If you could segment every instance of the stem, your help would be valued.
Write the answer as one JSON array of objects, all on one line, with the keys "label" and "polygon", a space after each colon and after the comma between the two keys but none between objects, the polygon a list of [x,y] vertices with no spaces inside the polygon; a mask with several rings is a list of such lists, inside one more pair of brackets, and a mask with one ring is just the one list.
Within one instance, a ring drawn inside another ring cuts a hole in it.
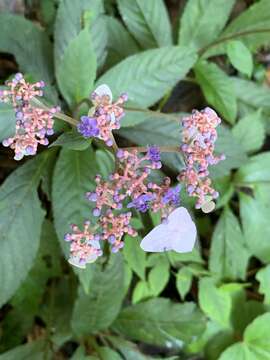
[{"label": "stem", "polygon": [[[180,152],[180,150],[179,146],[159,146],[160,152]],[[137,150],[139,152],[146,152],[148,151],[148,147],[123,147],[125,148],[121,148],[121,150],[128,150],[126,151]]]},{"label": "stem", "polygon": [[244,31],[234,34],[229,35],[223,38],[219,39],[208,45],[204,47],[199,50],[199,54],[202,55],[210,48],[232,39],[242,36],[258,33],[270,32],[270,29],[266,28],[267,29],[248,30]]}]

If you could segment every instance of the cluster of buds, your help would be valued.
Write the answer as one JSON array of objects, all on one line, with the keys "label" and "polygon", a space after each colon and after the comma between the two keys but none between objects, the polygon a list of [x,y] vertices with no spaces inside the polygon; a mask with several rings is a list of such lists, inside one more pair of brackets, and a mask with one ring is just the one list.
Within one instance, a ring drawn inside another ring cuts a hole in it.
[{"label": "cluster of buds", "polygon": [[112,101],[112,94],[110,88],[106,85],[101,85],[93,92],[91,98],[94,105],[90,110],[87,116],[82,116],[80,121],[77,127],[78,131],[86,138],[93,137],[99,138],[105,142],[107,146],[112,146],[113,142],[111,138],[111,134],[112,130],[120,129],[120,121],[124,114],[123,106],[124,102],[126,102],[128,98],[126,94],[122,94],[119,98],[114,104]]},{"label": "cluster of buds", "polygon": [[15,135],[3,141],[3,145],[7,147],[10,146],[15,152],[14,160],[21,160],[24,156],[36,154],[37,150],[38,144],[47,145],[49,140],[46,137],[53,134],[53,119],[54,115],[59,109],[58,107],[49,109],[39,108],[32,105],[31,101],[34,97],[43,96],[43,89],[45,85],[43,81],[38,82],[31,84],[24,79],[22,74],[18,73],[12,80],[7,82],[8,89],[0,91],[0,101],[6,103],[10,102],[14,108],[15,112],[16,122]]},{"label": "cluster of buds", "polygon": [[215,111],[209,108],[206,108],[200,112],[195,110],[190,116],[184,118],[182,122],[183,130],[182,134],[183,138],[183,142],[181,149],[184,154],[185,164],[185,169],[179,174],[178,179],[186,184],[186,188],[189,195],[197,198],[196,208],[201,208],[205,212],[213,211],[214,203],[212,200],[217,198],[220,194],[211,187],[211,181],[209,177],[208,165],[216,165],[219,161],[226,159],[224,155],[218,156],[214,156],[214,146],[217,136],[216,127],[222,122],[215,112]]},{"label": "cluster of buds", "polygon": [[162,218],[166,218],[172,209],[179,204],[179,198],[180,186],[174,189],[170,187],[170,178],[165,178],[163,184],[159,185],[149,181],[149,176],[152,170],[161,168],[160,153],[159,148],[151,145],[145,155],[140,157],[137,150],[130,151],[119,149],[116,155],[118,159],[119,165],[117,171],[109,176],[109,181],[103,181],[100,176],[96,176],[96,187],[95,191],[86,194],[88,200],[95,202],[95,207],[93,211],[93,215],[98,217],[107,208],[118,210],[122,209],[123,207],[134,208],[140,212],[144,213],[150,209],[155,212],[160,211]]}]

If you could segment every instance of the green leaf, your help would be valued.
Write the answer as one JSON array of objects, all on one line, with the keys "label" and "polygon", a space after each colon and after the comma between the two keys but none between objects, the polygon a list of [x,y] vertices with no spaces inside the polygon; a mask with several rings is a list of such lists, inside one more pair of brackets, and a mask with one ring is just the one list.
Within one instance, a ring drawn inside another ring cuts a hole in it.
[{"label": "green leaf", "polygon": [[234,123],[236,118],[237,112],[237,107],[236,98],[231,80],[216,64],[204,61],[200,61],[194,68],[197,81],[201,87],[205,97],[208,102],[230,123]]},{"label": "green leaf", "polygon": [[232,81],[235,92],[238,99],[242,101],[246,104],[253,106],[256,108],[262,107],[266,110],[270,110],[270,94],[269,89],[267,86],[256,84],[255,82],[242,79],[234,77],[231,77]]},{"label": "green leaf", "polygon": [[150,290],[148,282],[144,281],[139,281],[136,285],[133,291],[132,296],[132,304],[135,304],[143,300],[151,297],[152,295],[151,288]]},{"label": "green leaf", "polygon": [[264,152],[249,158],[249,162],[243,165],[238,171],[236,175],[235,181],[237,182],[252,183],[250,184],[270,182],[270,174],[269,170],[270,164],[270,152]]},{"label": "green leaf", "polygon": [[132,1],[128,0],[117,0],[118,6],[123,20],[131,33],[141,46],[143,48],[154,48],[158,46],[167,46],[172,44],[171,30],[169,18],[167,10],[164,4],[163,0],[150,0],[146,1],[142,0],[136,0]]},{"label": "green leaf", "polygon": [[106,64],[109,67],[111,67],[119,62],[125,58],[138,52],[139,52],[139,47],[133,38],[120,21],[113,17],[107,16],[106,20],[108,31],[108,54]]},{"label": "green leaf", "polygon": [[9,137],[10,137],[14,136],[16,123],[15,113],[13,108],[9,105],[8,104],[0,103],[0,142]]},{"label": "green leaf", "polygon": [[32,74],[37,80],[43,80],[46,82],[51,83],[53,79],[53,65],[52,48],[51,43],[46,33],[37,25],[21,16],[19,16],[7,13],[2,13],[0,16],[1,29],[0,38],[0,51],[10,53],[14,55],[21,71]]},{"label": "green leaf", "polygon": [[59,87],[64,97],[70,106],[74,106],[80,102],[83,98],[88,98],[92,89],[96,75],[97,64],[96,57],[91,44],[91,37],[87,28],[79,33],[79,35],[71,40],[67,48],[59,65],[58,65],[56,74]]},{"label": "green leaf", "polygon": [[222,34],[221,34],[216,43],[218,45],[211,47],[205,56],[211,56],[226,53],[226,43],[231,40],[234,39],[238,40],[244,43],[250,50],[254,51],[263,45],[269,44],[270,22],[270,8],[268,0],[261,0],[250,6],[247,10],[243,12],[228,25]]},{"label": "green leaf", "polygon": [[1,285],[0,300],[0,306],[9,300],[26,277],[32,265],[38,249],[44,213],[41,207],[36,190],[40,180],[43,168],[48,160],[48,152],[42,155],[33,160],[28,162],[20,167],[7,178],[1,187],[0,192],[0,281]]},{"label": "green leaf", "polygon": [[239,223],[237,219],[230,209],[226,208],[223,212],[215,228],[212,240],[210,254],[210,269],[218,278],[241,279],[245,279],[245,275],[247,267],[249,256],[248,252],[246,248],[244,238]]},{"label": "green leaf", "polygon": [[133,343],[119,337],[109,336],[108,338],[115,348],[122,354],[124,359],[133,360],[149,360],[151,359],[147,356],[143,355],[139,350],[135,343]]},{"label": "green leaf", "polygon": [[192,283],[192,279],[193,275],[191,271],[190,271],[188,267],[181,267],[183,268],[179,269],[176,278],[176,287],[180,296],[182,299],[183,300],[189,291],[191,287]]},{"label": "green leaf", "polygon": [[150,291],[152,296],[157,296],[163,291],[169,280],[170,274],[170,267],[168,262],[166,258],[164,260],[156,264],[150,271],[148,277],[148,282]]},{"label": "green leaf", "polygon": [[259,292],[264,295],[264,303],[266,304],[270,304],[270,289],[269,285],[270,273],[270,265],[268,265],[264,268],[260,269],[256,275],[257,282],[258,280],[260,284],[259,288]]},{"label": "green leaf", "polygon": [[101,355],[102,360],[122,360],[122,357],[115,351],[108,347],[99,347],[98,349],[98,353],[100,357]]},{"label": "green leaf", "polygon": [[146,253],[140,248],[139,243],[139,239],[134,237],[126,236],[125,239],[125,247],[124,245],[123,253],[124,257],[128,264],[131,269],[143,280],[145,279],[146,257]]},{"label": "green leaf", "polygon": [[269,242],[270,230],[269,218],[270,214],[270,208],[269,203],[265,204],[258,199],[241,193],[240,196],[240,211],[243,228],[244,238],[247,245],[249,249],[250,253],[254,255],[264,262],[270,262],[270,246]]},{"label": "green leaf", "polygon": [[182,347],[182,341],[187,342],[193,340],[203,331],[205,323],[203,316],[193,303],[173,304],[169,299],[161,298],[157,298],[125,308],[114,323],[113,328],[122,334],[134,340],[136,340],[151,344],[166,346]]},{"label": "green leaf", "polygon": [[228,19],[235,1],[236,0],[189,0],[186,4],[181,20],[179,32],[179,44],[193,46],[197,49],[204,47],[216,39],[226,23]]},{"label": "green leaf", "polygon": [[94,182],[91,182],[97,171],[97,167],[94,158],[94,154],[91,148],[84,151],[76,151],[63,148],[61,152],[56,164],[53,178],[52,197],[54,220],[56,231],[61,245],[67,256],[69,245],[63,240],[65,233],[70,232],[70,224],[74,223],[78,224],[79,227],[83,225],[84,220],[89,218],[91,215],[89,203],[85,198],[85,193],[92,190],[94,187]]},{"label": "green leaf", "polygon": [[171,47],[149,50],[130,56],[109,70],[98,80],[98,85],[106,83],[111,89],[114,97],[118,97],[123,91],[127,92],[130,100],[129,104],[137,105],[144,108],[152,105],[165,95],[168,90],[175,86],[177,82],[183,78],[196,61],[197,57],[196,53],[192,50],[186,47]]},{"label": "green leaf", "polygon": [[100,264],[91,264],[92,270],[92,276],[90,280],[89,287],[91,290],[89,294],[85,293],[81,287],[79,290],[79,295],[76,301],[73,313],[72,322],[72,328],[77,336],[90,334],[108,328],[118,315],[125,294],[124,287],[124,270],[122,256],[121,254],[112,254],[108,264],[105,267]]},{"label": "green leaf", "polygon": [[24,360],[43,360],[44,358],[45,343],[41,340],[37,341],[33,341],[23,345],[17,347],[3,354],[0,354],[0,360],[19,360],[17,359]]},{"label": "green leaf", "polygon": [[[82,29],[87,28],[91,34],[92,44],[100,67],[103,63],[106,55],[107,32],[106,23],[103,14],[104,11],[103,6],[103,2],[99,0],[82,0],[74,2],[73,0],[61,0],[57,13],[55,25],[55,31],[54,35],[55,39],[55,60],[56,68],[60,64],[67,48],[72,40],[78,36]],[[88,43],[91,43],[90,39]]]},{"label": "green leaf", "polygon": [[230,326],[231,299],[229,294],[221,289],[215,286],[213,279],[209,278],[201,278],[199,284],[199,301],[200,307],[204,312],[204,313],[208,315],[210,319],[215,321],[223,327],[227,328],[231,327]]},{"label": "green leaf", "polygon": [[245,330],[243,342],[239,342],[226,349],[222,354],[218,360],[266,360],[270,358],[270,313],[267,313],[260,316],[255,319]]},{"label": "green leaf", "polygon": [[259,150],[262,146],[264,142],[265,136],[265,132],[264,127],[261,116],[261,111],[257,111],[250,114],[241,119],[237,124],[233,127],[232,132],[235,137],[247,152]]},{"label": "green leaf", "polygon": [[80,150],[78,151],[86,150],[91,144],[91,140],[85,138],[77,132],[75,131],[70,131],[62,134],[52,143],[51,143],[49,147],[60,146],[61,146],[68,149],[75,150]]},{"label": "green leaf", "polygon": [[249,78],[252,74],[253,68],[253,60],[252,55],[248,48],[240,41],[236,40],[234,40],[227,43],[227,54],[232,65],[240,72],[248,76]]},{"label": "green leaf", "polygon": [[114,156],[110,151],[104,150],[97,150],[95,154],[96,156],[96,160],[98,168],[98,175],[99,173],[102,177],[107,178],[109,174],[113,173],[115,169],[115,160]]}]

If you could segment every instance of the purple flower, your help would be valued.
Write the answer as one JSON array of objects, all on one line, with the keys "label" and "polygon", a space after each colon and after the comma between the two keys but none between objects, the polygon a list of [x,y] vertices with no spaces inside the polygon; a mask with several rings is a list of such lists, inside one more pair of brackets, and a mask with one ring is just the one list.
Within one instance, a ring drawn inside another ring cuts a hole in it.
[{"label": "purple flower", "polygon": [[152,161],[154,163],[160,162],[161,158],[160,157],[160,151],[159,147],[155,146],[150,146],[148,149],[147,155],[150,161]]},{"label": "purple flower", "polygon": [[179,197],[180,189],[181,191],[181,186],[179,185],[174,188],[171,188],[167,190],[167,191],[162,198],[162,202],[165,204],[171,203],[173,205],[178,205],[180,201]]},{"label": "purple flower", "polygon": [[137,210],[144,213],[145,212],[150,208],[150,202],[154,199],[154,195],[152,194],[144,194],[139,196],[126,206],[129,208],[135,207]]},{"label": "purple flower", "polygon": [[85,137],[95,137],[99,135],[99,129],[97,125],[97,121],[95,118],[91,118],[87,116],[82,116],[81,119],[80,123],[77,126],[78,132],[82,134]]}]

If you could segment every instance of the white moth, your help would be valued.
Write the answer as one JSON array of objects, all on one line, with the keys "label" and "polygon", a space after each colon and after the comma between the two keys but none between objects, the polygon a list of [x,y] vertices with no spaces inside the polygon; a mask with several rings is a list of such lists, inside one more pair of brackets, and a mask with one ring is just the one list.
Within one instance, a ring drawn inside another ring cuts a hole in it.
[{"label": "white moth", "polygon": [[103,84],[99,86],[95,89],[94,93],[95,92],[98,96],[102,97],[103,96],[108,96],[108,97],[110,100],[111,103],[113,98],[111,90],[108,85],[104,84]]},{"label": "white moth", "polygon": [[197,232],[196,227],[190,215],[187,210],[183,207],[179,207],[172,212],[168,217],[167,223],[161,224],[157,226],[149,233],[145,236],[140,245],[143,250],[147,252],[162,252],[166,251],[173,250],[179,253],[191,252],[194,246],[196,239]]}]

